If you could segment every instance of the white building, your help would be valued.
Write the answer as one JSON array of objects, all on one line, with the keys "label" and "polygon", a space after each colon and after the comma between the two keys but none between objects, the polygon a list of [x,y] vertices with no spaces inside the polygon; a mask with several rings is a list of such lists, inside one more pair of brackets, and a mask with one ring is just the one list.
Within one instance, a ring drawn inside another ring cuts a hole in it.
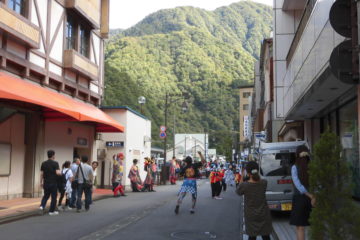
[{"label": "white building", "polygon": [[[175,154],[178,159],[182,159],[187,156],[192,156],[196,158],[198,158],[198,156],[197,152],[200,151],[205,157],[205,148],[207,151],[209,142],[208,138],[209,134],[176,134],[175,137]],[[173,149],[170,149],[167,155],[168,160],[172,158],[173,154]]]},{"label": "white building", "polygon": [[108,187],[111,186],[112,166],[113,156],[121,152],[123,153],[125,158],[124,166],[123,185],[130,185],[130,181],[127,177],[130,169],[133,163],[133,159],[138,159],[138,166],[142,180],[145,180],[146,173],[144,170],[144,157],[150,157],[151,151],[151,121],[147,118],[139,113],[128,107],[102,107],[102,110],[113,118],[126,128],[126,131],[122,133],[102,133],[98,138],[97,144],[98,154],[98,159],[100,162],[98,172],[98,181],[99,185]]}]

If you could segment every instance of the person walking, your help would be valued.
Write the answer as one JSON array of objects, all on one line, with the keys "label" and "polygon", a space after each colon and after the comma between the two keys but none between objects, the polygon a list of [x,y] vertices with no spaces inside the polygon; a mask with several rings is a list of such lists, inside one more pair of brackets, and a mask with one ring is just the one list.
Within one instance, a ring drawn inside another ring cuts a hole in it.
[{"label": "person walking", "polygon": [[71,183],[71,188],[72,188],[70,201],[69,206],[71,208],[76,208],[77,195],[78,183],[78,175],[77,173],[78,167],[80,163],[80,158],[77,156],[75,156],[73,162],[70,167],[71,170],[73,175],[73,180]]},{"label": "person walking", "polygon": [[225,193],[226,192],[227,186],[227,184],[225,178],[225,171],[226,171],[224,166],[222,163],[220,166],[220,170],[219,175],[221,178],[221,183],[222,189]]},{"label": "person walking", "polygon": [[[62,166],[62,169],[61,174],[58,178],[58,190],[60,194],[59,200],[58,203],[58,208],[62,207],[63,210],[65,210],[65,207],[68,206],[71,192],[71,178],[73,177],[72,172],[70,168],[70,161],[66,161]],[[65,206],[62,206],[62,201],[64,197],[64,195],[66,199],[65,202]],[[68,185],[70,188],[70,190],[69,192]]]},{"label": "person walking", "polygon": [[129,172],[128,177],[130,179],[131,183],[132,191],[135,192],[140,192],[140,191],[142,188],[142,181],[140,177],[139,171],[137,165],[138,161],[139,160],[135,159],[133,160],[133,164]]},{"label": "person walking", "polygon": [[157,192],[154,190],[155,180],[156,182],[157,171],[157,167],[156,162],[154,157],[152,157],[151,160],[151,167],[152,181],[150,189],[151,192]]},{"label": "person walking", "polygon": [[44,211],[45,207],[46,207],[47,201],[51,195],[51,200],[49,212],[49,215],[54,216],[52,215],[57,215],[60,213],[57,211],[55,211],[56,206],[57,190],[57,184],[58,178],[61,174],[58,162],[55,161],[55,151],[53,150],[48,150],[47,152],[48,160],[44,161],[41,165],[40,179],[40,183],[44,190],[44,195],[41,201],[40,210]]},{"label": "person walking", "polygon": [[122,196],[126,196],[124,192],[124,189],[122,185],[122,177],[123,177],[121,169],[121,165],[120,160],[121,162],[121,157],[123,157],[123,154],[121,153],[117,154],[119,155],[114,155],[113,158],[113,164],[112,181],[113,191],[114,197]]},{"label": "person walking", "polygon": [[[72,190],[71,183],[73,180],[73,174],[70,168],[71,162],[69,161],[67,161],[63,164],[62,169],[62,176],[63,180],[65,183],[64,187],[65,191],[65,198],[66,198],[65,202],[65,206],[63,206],[63,210],[67,209],[66,208],[66,206],[69,210],[73,209],[69,206]],[[59,199],[59,203],[58,206],[60,207],[62,203],[62,199],[63,198]]]},{"label": "person walking", "polygon": [[187,193],[191,193],[192,195],[192,208],[190,209],[190,213],[193,214],[195,213],[195,208],[197,197],[197,185],[196,180],[199,176],[199,168],[200,168],[207,162],[201,153],[202,152],[197,152],[200,156],[201,160],[201,162],[193,163],[193,159],[189,156],[186,157],[184,161],[186,165],[180,170],[180,175],[185,177],[182,185],[179,191],[178,196],[177,204],[175,208],[175,214],[179,214],[179,209],[182,202]]},{"label": "person walking", "polygon": [[144,192],[147,190],[149,193],[151,190],[151,186],[153,181],[152,179],[151,166],[151,162],[150,158],[146,157],[144,163],[144,171],[148,172],[147,173],[144,183],[144,185],[141,191]]},{"label": "person walking", "polygon": [[292,204],[292,209],[290,219],[290,225],[296,225],[296,230],[297,240],[305,240],[305,227],[310,225],[309,220],[310,215],[312,207],[315,205],[316,200],[313,194],[308,191],[309,187],[309,183],[308,166],[310,160],[310,156],[308,148],[303,145],[296,148],[296,157],[295,164],[292,166],[291,171],[292,180],[294,185],[294,192]]},{"label": "person walking", "polygon": [[212,196],[213,199],[221,200],[222,198],[220,197],[221,189],[221,176],[220,178],[218,169],[214,168],[215,169],[211,169],[210,176],[210,180]]},{"label": "person walking", "polygon": [[81,201],[83,193],[84,193],[85,197],[85,209],[87,212],[90,208],[91,200],[91,192],[93,176],[93,172],[92,168],[88,163],[88,157],[86,156],[82,156],[80,166],[79,164],[77,172],[78,184],[78,189],[77,202],[76,206],[77,208],[77,212],[81,212],[82,205],[82,201]]},{"label": "person walking", "polygon": [[235,174],[235,182],[237,188],[239,184],[242,177],[240,173],[240,169],[236,169]]},{"label": "person walking", "polygon": [[225,183],[228,185],[232,186],[236,183],[234,181],[235,177],[233,172],[233,168],[232,165],[229,165],[229,167],[225,172],[225,177],[224,175]]},{"label": "person walking", "polygon": [[262,236],[262,240],[270,240],[270,234],[272,231],[272,223],[269,209],[267,203],[265,195],[266,190],[267,186],[267,181],[260,178],[259,171],[259,167],[257,163],[252,161],[247,164],[246,169],[249,179],[247,182],[243,182],[243,177],[240,181],[240,183],[236,191],[238,195],[244,195],[244,208],[245,230],[246,234],[249,236],[248,240],[256,240],[257,236]]},{"label": "person walking", "polygon": [[171,185],[175,185],[176,183],[176,157],[174,156],[171,161],[170,164],[169,176],[169,180],[171,184]]}]

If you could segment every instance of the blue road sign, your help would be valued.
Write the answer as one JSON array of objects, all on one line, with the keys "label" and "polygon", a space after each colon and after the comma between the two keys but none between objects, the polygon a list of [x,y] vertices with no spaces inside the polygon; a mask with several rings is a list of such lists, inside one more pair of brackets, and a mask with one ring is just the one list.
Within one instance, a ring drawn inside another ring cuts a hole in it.
[{"label": "blue road sign", "polygon": [[164,139],[162,138],[166,138],[166,133],[164,132],[160,132],[160,136],[159,134],[160,138]]}]

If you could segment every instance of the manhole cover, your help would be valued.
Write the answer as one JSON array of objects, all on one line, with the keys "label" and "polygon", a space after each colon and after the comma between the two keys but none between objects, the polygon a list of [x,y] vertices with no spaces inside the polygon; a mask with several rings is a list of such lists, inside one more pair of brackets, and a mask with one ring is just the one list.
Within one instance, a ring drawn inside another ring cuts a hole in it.
[{"label": "manhole cover", "polygon": [[213,232],[199,232],[183,231],[179,231],[181,232],[177,232],[171,233],[171,237],[175,239],[191,240],[195,240],[212,239],[216,239],[217,237],[217,235]]}]

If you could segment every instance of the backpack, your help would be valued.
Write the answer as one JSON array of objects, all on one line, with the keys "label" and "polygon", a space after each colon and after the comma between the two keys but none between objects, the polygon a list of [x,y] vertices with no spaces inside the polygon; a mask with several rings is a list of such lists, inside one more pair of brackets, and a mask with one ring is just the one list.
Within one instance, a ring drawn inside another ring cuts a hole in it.
[{"label": "backpack", "polygon": [[67,182],[67,177],[66,179],[67,172],[71,169],[69,169],[64,173],[62,173],[60,177],[59,184],[62,184],[60,185],[65,186]]}]

